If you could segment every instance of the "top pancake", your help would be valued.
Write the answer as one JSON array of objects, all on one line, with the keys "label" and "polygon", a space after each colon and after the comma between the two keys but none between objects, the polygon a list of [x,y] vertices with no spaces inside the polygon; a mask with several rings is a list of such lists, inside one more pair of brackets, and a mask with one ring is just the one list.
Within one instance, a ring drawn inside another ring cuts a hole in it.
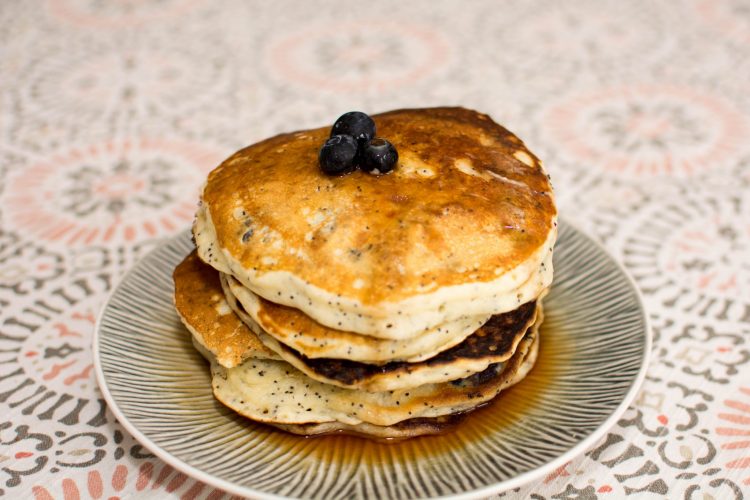
[{"label": "top pancake", "polygon": [[[339,329],[377,336],[388,329],[390,339],[467,314],[495,314],[516,308],[515,290],[538,272],[555,239],[556,210],[548,179],[540,162],[517,137],[485,115],[461,108],[433,108],[395,111],[373,116],[379,135],[391,141],[399,152],[399,163],[391,174],[376,177],[360,171],[341,177],[327,177],[318,167],[318,151],[330,133],[330,127],[276,136],[239,151],[210,173],[202,197],[202,205],[194,230],[201,258],[220,270],[233,275],[247,287],[268,300],[298,308],[321,323]],[[540,282],[539,292],[550,284]]]}]

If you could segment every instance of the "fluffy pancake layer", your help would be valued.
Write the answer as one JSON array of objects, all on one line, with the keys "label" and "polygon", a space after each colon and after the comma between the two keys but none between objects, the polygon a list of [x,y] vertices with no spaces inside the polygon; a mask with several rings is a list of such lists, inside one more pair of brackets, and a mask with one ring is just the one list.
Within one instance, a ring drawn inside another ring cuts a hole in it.
[{"label": "fluffy pancake layer", "polygon": [[431,357],[441,351],[460,343],[488,320],[491,316],[465,317],[424,330],[418,337],[402,340],[383,339],[335,329],[320,324],[299,310],[276,304],[258,296],[243,286],[231,276],[221,272],[222,285],[230,305],[237,309],[234,300],[239,302],[243,311],[252,318],[252,322],[245,321],[256,332],[259,328],[268,333],[286,345],[310,358],[337,358],[378,364],[393,361],[417,362]]},{"label": "fluffy pancake layer", "polygon": [[398,440],[419,436],[444,433],[462,422],[468,414],[460,413],[440,417],[408,419],[390,426],[381,426],[365,423],[353,425],[336,422],[297,424],[269,424],[278,428],[294,434],[309,436],[342,433],[377,439]]},{"label": "fluffy pancake layer", "polygon": [[[273,358],[277,355],[260,343],[257,336],[231,309],[224,297],[217,273],[198,259],[193,252],[175,270],[175,300],[180,316],[192,334],[195,347],[212,365],[214,395],[225,405],[254,420],[271,424],[290,432],[309,435],[322,433],[343,432],[381,438],[403,438],[440,432],[460,421],[464,413],[489,400],[500,391],[521,379],[533,363],[538,325],[542,320],[537,305],[530,303],[513,314],[493,318],[483,327],[482,334],[473,335],[466,341],[433,359],[416,365],[439,365],[461,359],[483,358],[492,347],[503,355],[492,357],[482,370],[469,376],[460,376],[449,382],[419,384],[415,387],[371,392],[341,387],[315,380],[285,361]],[[367,366],[380,367],[342,360],[316,360],[334,364],[322,370],[333,376],[346,371],[357,372],[354,365],[360,365],[360,373]],[[411,363],[395,363],[397,372]],[[353,365],[339,368],[337,363],[349,363]],[[239,353],[247,358],[237,362]]]},{"label": "fluffy pancake layer", "polygon": [[399,361],[378,365],[342,359],[323,358],[311,359],[258,328],[251,317],[241,308],[229,290],[227,301],[241,320],[251,328],[258,331],[258,336],[262,343],[281,358],[312,379],[340,387],[360,389],[373,392],[395,390],[449,381],[469,376],[486,369],[489,365],[507,360],[513,355],[518,344],[541,312],[541,307],[534,302],[525,304],[511,312],[494,316],[460,343],[425,360],[414,362]]},{"label": "fluffy pancake layer", "polygon": [[[223,401],[217,393],[217,398],[230,408],[247,417],[267,424],[291,433],[309,436],[336,433],[342,433],[378,439],[402,439],[445,432],[465,419],[468,413],[485,402],[480,402],[474,406],[463,410],[434,417],[425,417],[407,418],[390,425],[379,425],[367,422],[349,423],[338,421],[295,423],[284,423],[277,421],[265,421],[253,418],[254,410],[245,403],[246,393],[236,392],[225,388],[222,392]],[[495,375],[495,395],[521,381],[528,373],[535,363],[538,351],[538,341],[532,339],[528,350],[511,361],[518,364],[506,367],[500,375]],[[214,375],[213,384],[217,383],[216,377],[218,372],[220,385],[225,379],[212,354],[194,340],[195,346],[211,364]],[[493,373],[489,371],[483,380],[477,379],[466,381],[467,385],[487,385]],[[471,397],[479,397],[475,392]]]},{"label": "fluffy pancake layer", "polygon": [[214,395],[227,406],[256,421],[280,424],[297,424],[335,422],[351,425],[366,423],[381,426],[389,426],[411,418],[429,418],[468,411],[494,398],[500,391],[509,386],[521,369],[528,354],[536,349],[536,331],[530,331],[520,343],[516,352],[507,362],[493,365],[476,375],[456,381],[437,384],[428,384],[413,388],[394,391],[370,392],[343,388],[313,380],[283,361],[263,360],[249,360],[235,368],[227,369],[217,364],[212,365]]},{"label": "fluffy pancake layer", "polygon": [[173,274],[175,289],[174,299],[177,312],[197,342],[211,353],[221,365],[229,368],[239,365],[247,358],[259,358],[280,359],[278,355],[263,344],[254,333],[239,321],[227,302],[220,281],[218,273],[200,260],[194,250],[176,268]]},{"label": "fluffy pancake layer", "polygon": [[550,285],[552,271],[549,259],[556,234],[556,211],[548,179],[540,163],[513,134],[481,114],[460,107],[397,111],[374,116],[379,134],[389,138],[400,152],[400,163],[391,174],[376,178],[359,171],[343,177],[327,177],[318,170],[316,153],[330,131],[326,128],[280,135],[239,151],[212,172],[205,187],[194,231],[201,258],[219,270],[232,275],[255,294],[274,302],[298,309],[327,327],[393,340],[413,338],[426,329],[460,318],[503,313],[535,298]]}]

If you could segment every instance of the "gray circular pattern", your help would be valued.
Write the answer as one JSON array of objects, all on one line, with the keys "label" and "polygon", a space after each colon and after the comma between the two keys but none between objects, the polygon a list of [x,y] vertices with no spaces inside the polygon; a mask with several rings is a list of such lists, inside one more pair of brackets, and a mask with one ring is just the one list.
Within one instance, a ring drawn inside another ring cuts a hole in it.
[{"label": "gray circular pattern", "polygon": [[342,435],[311,439],[287,435],[242,418],[213,399],[208,369],[173,309],[171,272],[192,247],[188,231],[165,243],[137,264],[116,287],[99,319],[93,346],[98,381],[106,399],[119,421],[156,455],[187,474],[236,494],[267,497],[280,496],[312,498],[482,496],[517,486],[554,470],[593,444],[624,412],[644,377],[652,337],[637,289],[621,267],[596,243],[566,223],[562,223],[554,258],[555,280],[545,304],[539,359],[531,375],[493,404],[474,413],[457,430],[443,436],[418,438],[395,444],[381,444]]}]

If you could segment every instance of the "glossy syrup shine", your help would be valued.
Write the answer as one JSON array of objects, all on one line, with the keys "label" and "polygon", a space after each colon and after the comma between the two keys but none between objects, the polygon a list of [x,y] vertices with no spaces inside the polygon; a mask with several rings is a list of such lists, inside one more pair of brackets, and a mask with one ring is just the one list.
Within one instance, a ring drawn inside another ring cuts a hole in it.
[{"label": "glossy syrup shine", "polygon": [[471,453],[477,447],[481,447],[484,437],[491,433],[521,431],[525,416],[529,415],[540,407],[555,379],[560,376],[566,363],[566,354],[555,349],[549,349],[550,338],[555,336],[542,324],[538,357],[533,369],[521,382],[501,393],[489,403],[470,413],[464,421],[440,434],[395,441],[376,441],[363,437],[339,434],[310,437],[298,436],[270,429],[268,438],[270,444],[316,466],[321,462],[325,464],[372,466],[389,463],[419,463],[420,467],[429,466],[431,459],[443,455],[453,455],[458,459]]}]

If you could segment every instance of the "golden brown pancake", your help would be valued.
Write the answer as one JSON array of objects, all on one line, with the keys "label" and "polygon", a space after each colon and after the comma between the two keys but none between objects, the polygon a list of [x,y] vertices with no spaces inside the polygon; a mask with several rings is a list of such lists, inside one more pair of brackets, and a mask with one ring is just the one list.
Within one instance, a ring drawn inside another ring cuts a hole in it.
[{"label": "golden brown pancake", "polygon": [[299,310],[272,303],[254,294],[232,277],[224,273],[220,273],[222,286],[230,306],[234,307],[235,302],[252,321],[246,321],[255,331],[259,328],[283,343],[310,358],[335,358],[366,362],[373,364],[384,364],[390,361],[402,361],[415,362],[430,358],[438,353],[459,343],[487,321],[490,316],[460,318],[456,321],[426,330],[418,337],[400,340],[382,339],[331,328],[320,324]]},{"label": "golden brown pancake", "polygon": [[[349,422],[332,421],[297,423],[289,423],[260,419],[253,419],[291,433],[310,436],[337,433],[348,434],[377,439],[404,439],[418,436],[443,433],[462,422],[470,412],[486,403],[486,400],[470,407],[464,404],[463,410],[434,417],[423,417],[407,418],[390,425],[380,425],[362,421],[357,423]],[[494,396],[519,382],[527,375],[536,361],[538,346],[538,339],[530,336],[525,339],[519,352],[499,371],[495,365],[479,375],[460,381],[468,387],[478,387],[479,391],[467,391],[467,399],[483,398],[482,391],[486,391],[494,385]],[[252,412],[241,398],[224,389],[220,394],[216,394],[217,398],[239,413],[252,418]],[[221,384],[225,379],[227,372],[222,369],[216,369],[214,384]],[[210,362],[215,363],[212,355],[198,345],[198,349]],[[257,363],[265,363],[261,359]]]},{"label": "golden brown pancake", "polygon": [[[291,433],[310,436],[337,433],[349,434],[378,439],[399,440],[418,436],[444,433],[461,423],[476,407],[467,411],[435,417],[407,419],[389,426],[380,426],[367,423],[353,424],[344,424],[340,422],[313,423],[301,424],[269,424]],[[506,390],[522,380],[534,366],[538,352],[538,339],[530,339],[529,348],[514,361],[520,364],[508,366],[506,373],[515,372],[510,378],[506,378],[501,390]]]},{"label": "golden brown pancake", "polygon": [[467,411],[487,402],[509,386],[530,368],[537,343],[537,324],[519,344],[517,351],[507,362],[492,365],[484,371],[466,378],[439,384],[427,384],[410,389],[379,392],[371,392],[337,387],[311,379],[283,361],[249,359],[241,365],[230,369],[223,368],[217,364],[212,364],[214,396],[225,405],[254,420],[276,424],[297,424],[338,422],[349,425],[367,423],[379,426],[388,426],[413,418],[430,418]]},{"label": "golden brown pancake", "polygon": [[379,440],[395,441],[418,436],[440,434],[452,429],[464,420],[470,412],[461,413],[429,418],[421,418],[409,419],[390,426],[381,426],[365,423],[352,425],[335,422],[299,424],[268,424],[294,434],[309,436],[315,436],[333,434],[345,434],[359,436]]},{"label": "golden brown pancake", "polygon": [[[479,373],[447,383],[423,385],[414,389],[373,393],[340,388],[311,379],[283,361],[252,357],[230,369],[219,364],[214,353],[203,344],[199,339],[215,339],[224,334],[234,335],[242,331],[251,338],[251,331],[232,313],[222,315],[222,307],[213,305],[196,307],[213,301],[196,300],[190,314],[181,315],[188,328],[197,333],[192,337],[196,348],[212,363],[213,385],[216,397],[230,407],[256,420],[280,425],[303,424],[296,431],[327,432],[339,430],[382,437],[402,437],[435,432],[435,425],[428,425],[428,421],[414,421],[415,425],[402,424],[389,430],[383,429],[411,419],[424,418],[429,419],[467,411],[489,400],[500,391],[521,378],[534,359],[527,358],[534,348],[537,328],[529,329],[511,358],[505,362],[496,363]],[[187,257],[175,274],[179,297],[188,287],[197,294],[196,299],[205,298],[216,291],[215,284],[210,285],[209,277],[198,271],[205,267],[192,256]],[[208,285],[203,285],[185,277],[202,279]],[[321,426],[313,426],[309,424],[330,424]]]},{"label": "golden brown pancake", "polygon": [[198,350],[211,362],[213,396],[230,408],[254,420],[300,434],[347,432],[382,438],[399,438],[438,432],[524,377],[534,364],[542,315],[540,300],[552,281],[552,251],[557,232],[557,213],[550,183],[541,163],[518,138],[484,114],[461,108],[403,109],[373,116],[378,136],[387,138],[399,150],[399,164],[387,175],[372,175],[359,170],[340,177],[324,175],[318,164],[319,150],[330,134],[330,127],[282,134],[238,151],[209,174],[193,228],[198,257],[214,270],[201,269],[193,254],[175,272],[177,306]]},{"label": "golden brown pancake", "polygon": [[[541,307],[534,302],[530,302],[510,312],[496,315],[460,343],[426,360],[415,362],[393,362],[377,365],[342,359],[310,359],[262,330],[258,332],[259,339],[270,349],[286,361],[312,379],[341,387],[361,389],[373,392],[395,390],[448,381],[469,376],[474,373],[485,370],[489,365],[507,360],[513,355],[518,344],[534,322]],[[245,324],[256,326],[229,290],[225,287],[227,302]]]},{"label": "golden brown pancake", "polygon": [[[528,303],[511,312],[494,316],[460,344],[421,362],[393,362],[382,365],[375,365],[340,359],[309,359],[260,330],[252,331],[252,320],[246,318],[232,295],[226,296],[226,303],[216,296],[217,272],[197,258],[194,251],[179,265],[174,274],[178,309],[198,341],[215,355],[221,353],[219,363],[226,367],[232,367],[249,358],[264,358],[283,359],[313,379],[342,387],[357,388],[372,391],[382,391],[413,387],[429,383],[437,383],[466,377],[483,370],[492,364],[507,360],[515,351],[518,343],[536,318],[537,307],[535,302]],[[246,328],[241,327],[231,312],[236,312]]]},{"label": "golden brown pancake", "polygon": [[[279,135],[239,151],[211,172],[202,195],[203,205],[194,230],[201,257],[219,270],[233,275],[252,291],[271,301],[300,309],[320,323],[331,327],[386,338],[406,338],[428,325],[435,325],[461,315],[505,312],[519,306],[514,290],[529,280],[549,253],[555,236],[556,212],[549,181],[538,159],[511,133],[485,115],[461,108],[435,108],[395,111],[373,116],[380,136],[388,138],[399,150],[400,162],[391,174],[376,177],[360,171],[341,177],[325,176],[318,167],[318,151],[330,132],[330,127]],[[518,301],[527,302],[549,285],[551,275]]]},{"label": "golden brown pancake", "polygon": [[184,323],[188,325],[196,340],[213,354],[221,365],[230,368],[238,365],[248,357],[278,359],[278,355],[266,347],[251,330],[241,323],[227,303],[220,282],[218,273],[199,259],[194,250],[176,268],[173,274],[175,289],[174,299],[176,308]]},{"label": "golden brown pancake", "polygon": [[310,370],[324,379],[338,382],[346,386],[368,389],[362,382],[375,378],[379,375],[403,376],[426,367],[442,370],[460,361],[479,361],[486,366],[473,372],[479,372],[491,364],[504,361],[512,356],[518,343],[536,318],[536,303],[528,303],[513,311],[494,316],[474,333],[461,343],[429,359],[417,363],[393,362],[382,365],[375,365],[341,359],[308,359],[288,347],[282,348],[302,361]]}]

